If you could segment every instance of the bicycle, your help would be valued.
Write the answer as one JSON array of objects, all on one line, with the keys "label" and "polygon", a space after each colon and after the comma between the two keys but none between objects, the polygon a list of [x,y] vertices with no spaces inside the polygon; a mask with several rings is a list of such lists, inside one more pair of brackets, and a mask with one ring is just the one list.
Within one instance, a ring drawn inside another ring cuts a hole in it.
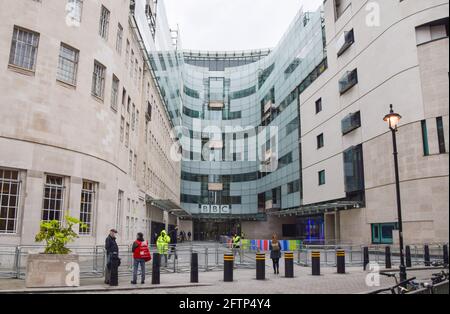
[{"label": "bicycle", "polygon": [[389,272],[380,272],[380,275],[386,276],[390,278],[394,278],[396,284],[395,286],[375,291],[375,293],[379,292],[378,293],[390,291],[393,294],[405,294],[414,291],[418,290],[424,287],[427,287],[426,283],[416,281],[417,277],[413,277],[402,282],[401,283],[398,277],[397,278],[397,273]]},{"label": "bicycle", "polygon": [[443,269],[440,273],[436,273],[432,274],[432,278],[431,279],[432,285],[435,285],[445,281],[449,280],[449,274],[448,270],[446,273]]},{"label": "bicycle", "polygon": [[389,292],[392,294],[405,294],[409,292],[417,290],[420,288],[420,284],[419,284],[415,282],[416,278],[417,277],[413,277],[404,281],[399,283],[395,274],[385,273],[379,273],[389,277],[394,277],[397,283],[396,285],[391,287],[385,288],[370,292],[369,294],[380,294],[384,292]]}]

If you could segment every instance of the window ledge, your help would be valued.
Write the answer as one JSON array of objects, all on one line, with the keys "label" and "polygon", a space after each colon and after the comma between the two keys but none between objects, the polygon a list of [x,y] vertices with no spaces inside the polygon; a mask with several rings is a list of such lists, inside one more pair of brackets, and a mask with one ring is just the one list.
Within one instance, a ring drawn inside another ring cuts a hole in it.
[{"label": "window ledge", "polygon": [[91,96],[97,101],[103,104],[104,103],[104,99],[98,96],[91,93]]},{"label": "window ledge", "polygon": [[61,86],[65,87],[69,89],[76,89],[76,85],[69,83],[66,82],[58,79],[56,79],[57,83]]},{"label": "window ledge", "polygon": [[17,73],[23,74],[29,76],[35,76],[35,70],[32,70],[20,67],[12,64],[8,64],[8,69],[9,69]]}]

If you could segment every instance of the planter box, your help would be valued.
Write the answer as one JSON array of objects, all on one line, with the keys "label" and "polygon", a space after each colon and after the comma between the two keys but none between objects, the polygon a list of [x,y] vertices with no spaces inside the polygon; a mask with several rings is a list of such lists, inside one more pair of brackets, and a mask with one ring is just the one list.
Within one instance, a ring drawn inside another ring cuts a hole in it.
[{"label": "planter box", "polygon": [[41,254],[30,254],[27,261],[26,284],[27,289],[28,288],[71,287],[75,287],[79,286],[80,280],[80,274],[79,259],[78,255],[63,255]]}]

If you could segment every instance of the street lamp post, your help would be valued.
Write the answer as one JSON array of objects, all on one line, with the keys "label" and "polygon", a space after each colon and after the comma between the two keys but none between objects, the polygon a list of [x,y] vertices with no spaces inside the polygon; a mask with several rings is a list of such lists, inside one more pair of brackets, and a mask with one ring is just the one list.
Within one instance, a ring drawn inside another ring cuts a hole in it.
[{"label": "street lamp post", "polygon": [[404,254],[403,231],[402,212],[401,207],[400,184],[399,177],[398,160],[398,156],[396,134],[398,127],[399,122],[402,117],[398,114],[394,112],[392,103],[390,106],[390,113],[384,117],[384,121],[387,122],[392,133],[395,174],[396,196],[397,200],[398,222],[399,237],[400,251],[400,281],[403,282],[407,280],[407,276],[406,271]]}]

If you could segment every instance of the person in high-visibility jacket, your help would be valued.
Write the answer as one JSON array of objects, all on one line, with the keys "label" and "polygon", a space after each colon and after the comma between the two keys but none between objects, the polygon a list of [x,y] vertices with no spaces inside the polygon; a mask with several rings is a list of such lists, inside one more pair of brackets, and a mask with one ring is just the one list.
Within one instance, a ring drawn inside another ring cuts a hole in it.
[{"label": "person in high-visibility jacket", "polygon": [[166,231],[164,230],[162,230],[157,240],[157,244],[158,254],[159,252],[160,256],[164,256],[165,262],[165,267],[167,267],[168,260],[168,256],[169,244],[171,241],[171,240],[170,236],[168,236]]},{"label": "person in high-visibility jacket", "polygon": [[234,255],[238,252],[241,246],[241,237],[236,234],[235,233],[232,239],[232,244]]}]

